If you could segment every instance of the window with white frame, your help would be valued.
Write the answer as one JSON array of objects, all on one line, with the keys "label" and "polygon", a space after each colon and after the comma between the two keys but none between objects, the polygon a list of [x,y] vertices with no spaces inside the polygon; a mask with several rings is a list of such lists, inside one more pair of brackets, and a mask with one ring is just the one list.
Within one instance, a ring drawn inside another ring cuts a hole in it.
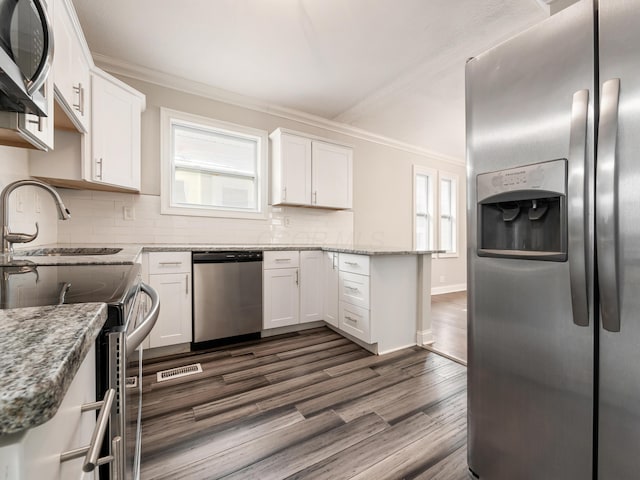
[{"label": "window with white frame", "polygon": [[434,199],[435,181],[437,177],[434,170],[415,165],[414,168],[414,250],[433,250],[434,238]]},{"label": "window with white frame", "polygon": [[439,181],[440,198],[439,209],[439,250],[445,250],[446,254],[457,254],[457,196],[458,180],[457,175],[440,172]]},{"label": "window with white frame", "polygon": [[267,132],[167,109],[161,109],[163,163],[162,172],[162,213],[222,217],[265,218],[266,193]]}]

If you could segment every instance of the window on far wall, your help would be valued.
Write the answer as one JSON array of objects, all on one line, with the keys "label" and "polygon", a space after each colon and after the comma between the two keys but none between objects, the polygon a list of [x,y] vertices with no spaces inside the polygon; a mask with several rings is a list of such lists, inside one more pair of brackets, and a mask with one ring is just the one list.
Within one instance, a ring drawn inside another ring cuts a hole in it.
[{"label": "window on far wall", "polygon": [[448,254],[457,254],[457,196],[458,180],[457,175],[440,172],[439,184],[440,194],[439,215],[440,219],[439,232],[439,249],[446,251],[445,257]]},{"label": "window on far wall", "polygon": [[266,190],[267,132],[206,118],[161,108],[162,136],[162,154],[163,158],[161,195],[162,199],[162,213],[220,217],[265,218]]},{"label": "window on far wall", "polygon": [[435,181],[437,177],[434,170],[415,165],[414,168],[414,250],[432,250],[434,239],[434,199]]}]

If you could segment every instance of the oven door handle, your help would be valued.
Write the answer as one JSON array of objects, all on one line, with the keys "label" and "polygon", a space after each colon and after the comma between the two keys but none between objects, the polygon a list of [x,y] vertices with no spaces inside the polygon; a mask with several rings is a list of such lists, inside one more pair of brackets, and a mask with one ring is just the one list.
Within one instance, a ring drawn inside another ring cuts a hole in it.
[{"label": "oven door handle", "polygon": [[141,283],[141,291],[145,293],[151,300],[151,307],[148,313],[144,319],[126,338],[126,345],[127,355],[132,355],[138,347],[148,335],[154,327],[159,315],[160,303],[159,296],[155,289],[145,283]]}]

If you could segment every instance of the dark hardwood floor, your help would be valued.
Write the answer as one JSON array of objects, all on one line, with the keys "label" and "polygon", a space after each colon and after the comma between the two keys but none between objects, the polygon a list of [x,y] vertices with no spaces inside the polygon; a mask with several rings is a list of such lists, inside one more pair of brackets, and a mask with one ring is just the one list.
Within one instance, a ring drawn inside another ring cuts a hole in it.
[{"label": "dark hardwood floor", "polygon": [[435,295],[431,297],[432,330],[435,341],[429,348],[433,351],[449,357],[465,365],[467,362],[467,293],[465,291],[445,294]]},{"label": "dark hardwood floor", "polygon": [[[402,479],[467,480],[466,455],[466,368],[432,352],[415,347],[376,357],[325,327],[297,333],[203,352],[146,361],[144,365],[143,396],[142,479],[211,479],[218,478],[249,479]],[[156,371],[200,362],[204,372],[157,383]]]}]

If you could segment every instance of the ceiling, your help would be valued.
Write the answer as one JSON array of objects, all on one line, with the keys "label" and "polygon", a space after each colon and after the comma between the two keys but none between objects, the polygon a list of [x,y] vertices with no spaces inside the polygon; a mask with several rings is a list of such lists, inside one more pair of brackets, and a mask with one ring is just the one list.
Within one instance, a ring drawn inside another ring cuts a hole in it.
[{"label": "ceiling", "polygon": [[337,121],[447,156],[464,160],[464,64],[467,59],[547,17],[549,0],[188,0],[169,2],[154,0],[73,0],[91,51],[100,58],[177,76],[271,104]]}]

